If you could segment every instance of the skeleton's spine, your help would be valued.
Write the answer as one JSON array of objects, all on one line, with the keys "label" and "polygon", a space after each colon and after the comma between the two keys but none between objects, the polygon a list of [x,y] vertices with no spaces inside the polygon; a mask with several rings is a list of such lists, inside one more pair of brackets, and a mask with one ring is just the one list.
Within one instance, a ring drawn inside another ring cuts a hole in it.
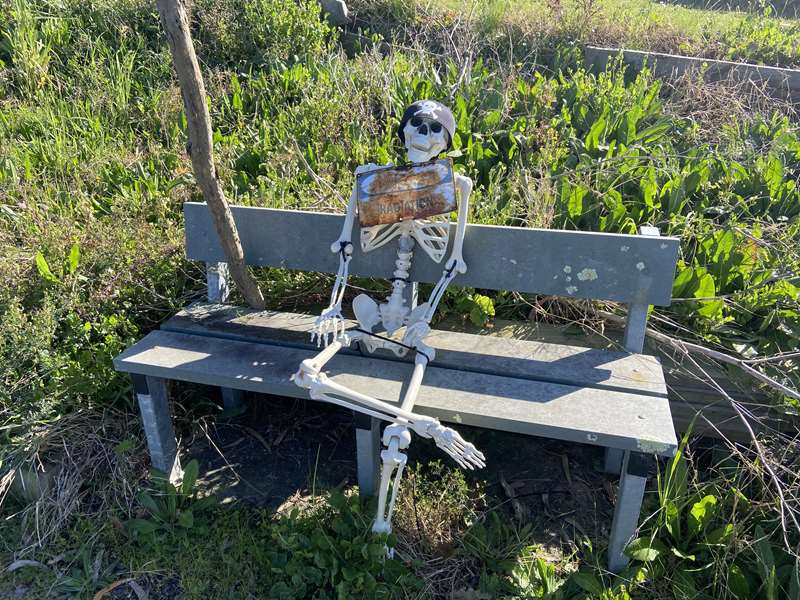
[{"label": "skeleton's spine", "polygon": [[395,263],[396,269],[393,274],[393,290],[389,301],[393,301],[403,303],[402,293],[406,286],[410,271],[413,254],[414,239],[407,235],[403,235],[399,241],[397,256]]}]

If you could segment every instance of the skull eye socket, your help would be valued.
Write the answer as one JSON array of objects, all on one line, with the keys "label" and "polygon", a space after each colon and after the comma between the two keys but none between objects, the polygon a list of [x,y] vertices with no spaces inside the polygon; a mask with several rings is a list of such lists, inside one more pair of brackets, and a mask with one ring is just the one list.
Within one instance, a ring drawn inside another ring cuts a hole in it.
[{"label": "skull eye socket", "polygon": [[[418,128],[427,122],[422,118],[415,116],[410,119],[410,123],[412,127]],[[431,131],[435,133],[438,133],[442,131],[442,125],[435,121],[431,121],[427,123]]]}]

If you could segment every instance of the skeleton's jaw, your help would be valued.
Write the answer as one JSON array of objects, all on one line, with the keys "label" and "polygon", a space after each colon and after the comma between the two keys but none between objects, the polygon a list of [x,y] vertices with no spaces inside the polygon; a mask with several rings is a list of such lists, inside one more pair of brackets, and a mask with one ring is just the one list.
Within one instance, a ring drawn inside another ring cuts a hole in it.
[{"label": "skeleton's jaw", "polygon": [[438,148],[426,147],[419,147],[411,143],[407,149],[407,162],[414,163],[422,163],[427,162],[436,157],[440,152]]},{"label": "skeleton's jaw", "polygon": [[437,133],[430,132],[422,134],[415,128],[408,124],[404,130],[405,138],[405,145],[407,152],[407,161],[413,163],[420,163],[427,162],[436,157],[441,153],[445,151],[447,147],[446,135],[443,130]]}]

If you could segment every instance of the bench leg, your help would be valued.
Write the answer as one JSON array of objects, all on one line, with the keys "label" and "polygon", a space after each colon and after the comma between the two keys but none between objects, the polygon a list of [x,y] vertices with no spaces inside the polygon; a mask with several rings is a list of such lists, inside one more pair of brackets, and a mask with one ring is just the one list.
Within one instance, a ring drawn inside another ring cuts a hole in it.
[{"label": "bench leg", "polygon": [[377,478],[380,465],[380,420],[355,411],[357,463],[357,474],[360,496],[375,496],[377,489]]},{"label": "bench leg", "polygon": [[624,451],[619,449],[605,448],[604,465],[604,472],[608,474],[619,475],[621,472]]},{"label": "bench leg", "polygon": [[226,413],[229,413],[239,411],[242,407],[244,403],[244,392],[241,390],[229,388],[220,388],[223,402],[223,408]]},{"label": "bench leg", "polygon": [[608,561],[609,570],[614,573],[619,573],[628,563],[628,559],[624,552],[625,548],[633,538],[638,525],[651,457],[640,453],[625,451],[623,459],[619,490],[613,518],[611,533],[609,538]]},{"label": "bench leg", "polygon": [[168,475],[170,481],[174,483],[182,478],[182,473],[177,448],[177,443],[169,407],[169,399],[166,379],[148,376],[132,375],[133,380],[150,454],[152,466],[156,469]]}]

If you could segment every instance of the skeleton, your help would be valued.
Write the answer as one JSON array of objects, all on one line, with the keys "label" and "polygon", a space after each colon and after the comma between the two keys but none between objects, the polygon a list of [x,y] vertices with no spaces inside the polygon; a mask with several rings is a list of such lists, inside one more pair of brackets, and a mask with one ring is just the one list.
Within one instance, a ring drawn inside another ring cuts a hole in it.
[{"label": "skeleton", "polygon": [[[455,173],[454,183],[460,197],[460,204],[453,248],[442,275],[427,302],[413,308],[406,305],[404,295],[415,246],[419,246],[433,261],[440,263],[444,257],[449,239],[449,223],[435,220],[409,219],[389,224],[360,228],[361,249],[367,253],[398,239],[396,267],[392,280],[392,290],[386,301],[380,304],[365,294],[356,297],[352,304],[359,328],[346,330],[341,310],[353,249],[351,237],[357,206],[357,190],[354,185],[341,234],[329,249],[339,255],[340,264],[332,291],[330,304],[316,320],[311,336],[323,350],[314,357],[303,361],[293,379],[298,386],[308,389],[311,398],[337,404],[389,422],[383,433],[382,467],[378,498],[378,508],[372,531],[388,534],[401,478],[407,459],[404,453],[411,443],[411,431],[424,438],[430,438],[463,468],[470,469],[485,467],[483,454],[451,428],[442,425],[437,419],[412,412],[427,365],[435,356],[434,349],[424,342],[430,331],[430,322],[445,291],[457,274],[466,272],[467,266],[461,255],[472,183],[469,178]],[[399,356],[414,352],[414,368],[405,393],[399,407],[347,388],[329,379],[322,370],[338,351],[358,341],[369,352],[388,350]],[[425,163],[435,158],[449,147],[454,125],[452,115],[446,107],[432,100],[413,103],[406,111],[398,133],[406,148],[408,161],[416,164]],[[370,164],[357,167],[356,175],[367,173],[380,167]],[[401,341],[394,335],[403,328]],[[375,335],[376,326],[382,335]]]}]

